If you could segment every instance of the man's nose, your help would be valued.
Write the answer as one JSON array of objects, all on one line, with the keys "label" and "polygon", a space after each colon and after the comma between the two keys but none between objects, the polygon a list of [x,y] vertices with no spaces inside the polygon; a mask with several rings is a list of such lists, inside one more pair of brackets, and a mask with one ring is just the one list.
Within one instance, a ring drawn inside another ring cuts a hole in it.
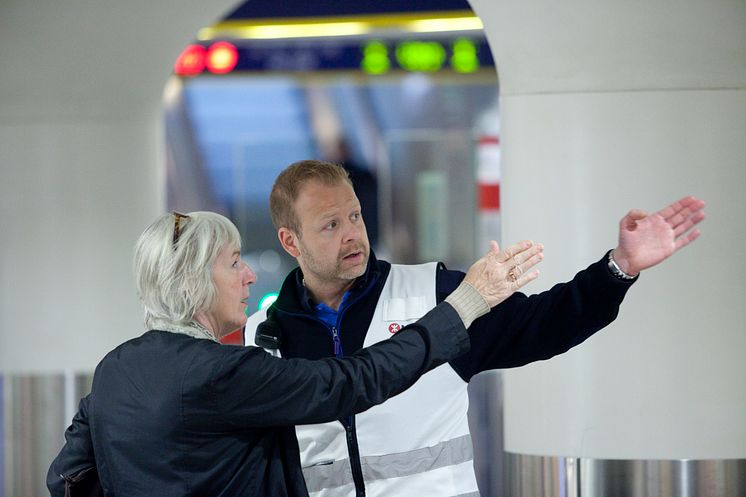
[{"label": "man's nose", "polygon": [[358,223],[348,222],[344,234],[344,241],[347,242],[355,241],[360,239],[364,230],[364,225],[361,219]]}]

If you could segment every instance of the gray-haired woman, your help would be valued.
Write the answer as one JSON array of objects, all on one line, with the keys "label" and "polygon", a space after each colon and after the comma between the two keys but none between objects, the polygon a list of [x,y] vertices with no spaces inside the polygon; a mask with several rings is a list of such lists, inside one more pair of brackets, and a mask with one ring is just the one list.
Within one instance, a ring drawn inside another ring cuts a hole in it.
[{"label": "gray-haired woman", "polygon": [[[175,213],[163,215],[144,231],[136,244],[134,268],[148,332],[117,347],[100,362],[95,373],[91,393],[81,401],[79,410],[65,434],[66,443],[50,468],[47,481],[52,496],[63,496],[96,470],[105,496],[307,496],[292,424],[328,422],[368,408],[406,389],[424,372],[468,350],[469,342],[465,326],[536,276],[525,271],[536,262],[525,262],[523,279],[508,277],[517,249],[499,253],[496,246],[471,268],[463,285],[422,319],[388,339],[347,358],[313,361],[275,358],[258,348],[220,345],[219,337],[244,325],[249,286],[257,278],[240,257],[240,236],[232,222],[215,213],[197,212],[186,215]],[[538,250],[525,248],[525,256]]]}]

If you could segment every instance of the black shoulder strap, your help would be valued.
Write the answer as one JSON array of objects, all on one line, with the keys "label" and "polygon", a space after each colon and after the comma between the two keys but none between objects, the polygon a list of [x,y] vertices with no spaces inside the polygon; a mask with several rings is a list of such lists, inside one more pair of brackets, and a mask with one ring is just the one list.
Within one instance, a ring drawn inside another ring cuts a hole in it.
[{"label": "black shoulder strap", "polygon": [[275,321],[273,315],[273,308],[269,307],[267,314],[267,319],[258,325],[255,334],[255,344],[263,348],[272,350],[279,349],[282,341],[281,338],[282,332],[280,326]]}]

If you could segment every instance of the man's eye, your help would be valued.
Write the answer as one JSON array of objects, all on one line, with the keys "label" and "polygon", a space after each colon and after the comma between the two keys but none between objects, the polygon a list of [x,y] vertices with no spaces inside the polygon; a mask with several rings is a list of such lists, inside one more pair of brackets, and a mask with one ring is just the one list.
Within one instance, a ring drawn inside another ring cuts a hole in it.
[{"label": "man's eye", "polygon": [[335,221],[333,221],[329,223],[324,227],[327,229],[332,229],[336,228],[338,223]]}]

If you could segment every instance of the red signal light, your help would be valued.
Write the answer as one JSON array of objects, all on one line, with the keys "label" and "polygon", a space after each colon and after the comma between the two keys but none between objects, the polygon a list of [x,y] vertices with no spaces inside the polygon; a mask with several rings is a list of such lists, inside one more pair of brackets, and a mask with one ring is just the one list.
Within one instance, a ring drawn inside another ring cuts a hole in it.
[{"label": "red signal light", "polygon": [[176,75],[183,76],[194,76],[200,74],[205,68],[207,53],[207,49],[200,45],[193,44],[186,47],[179,56],[174,65],[174,71]]},{"label": "red signal light", "polygon": [[235,68],[238,61],[238,53],[237,49],[232,43],[222,41],[212,44],[209,48],[207,53],[206,62],[207,69],[211,72],[217,74],[227,74]]}]

